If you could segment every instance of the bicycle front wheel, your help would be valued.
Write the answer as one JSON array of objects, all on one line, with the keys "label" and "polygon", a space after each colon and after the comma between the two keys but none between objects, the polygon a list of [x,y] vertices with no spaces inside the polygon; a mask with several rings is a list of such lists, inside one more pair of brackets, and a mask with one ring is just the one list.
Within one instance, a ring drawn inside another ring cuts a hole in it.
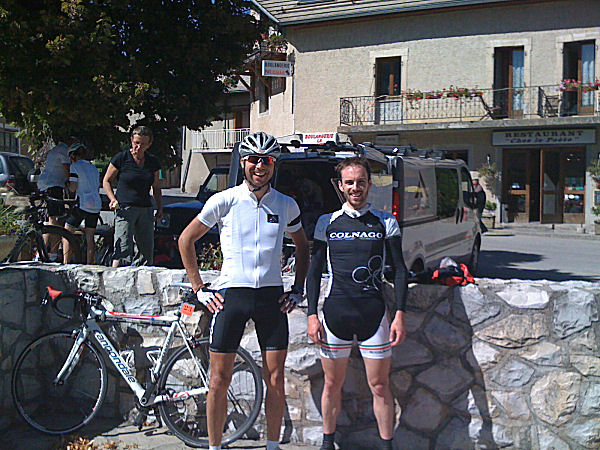
[{"label": "bicycle front wheel", "polygon": [[[227,415],[223,433],[222,445],[230,444],[245,435],[249,438],[258,439],[258,432],[252,428],[261,408],[263,397],[263,388],[261,372],[256,363],[246,350],[239,348],[236,354],[232,379],[227,395]],[[210,372],[209,343],[207,338],[202,338],[193,349],[193,355],[184,347],[179,348],[168,360],[164,371],[159,381],[159,392],[172,395],[196,388],[208,387]],[[173,399],[160,403],[159,408],[164,422],[174,435],[190,446],[208,447],[208,433],[206,415],[206,395],[195,395],[182,400]]]},{"label": "bicycle front wheel", "polygon": [[40,337],[26,347],[17,360],[12,373],[11,390],[16,409],[29,425],[42,432],[55,435],[70,433],[84,426],[95,416],[104,398],[107,382],[106,367],[95,345],[89,341],[83,343],[78,353],[79,359],[70,373],[59,382],[55,381],[65,362],[76,339],[71,333],[57,332]]}]

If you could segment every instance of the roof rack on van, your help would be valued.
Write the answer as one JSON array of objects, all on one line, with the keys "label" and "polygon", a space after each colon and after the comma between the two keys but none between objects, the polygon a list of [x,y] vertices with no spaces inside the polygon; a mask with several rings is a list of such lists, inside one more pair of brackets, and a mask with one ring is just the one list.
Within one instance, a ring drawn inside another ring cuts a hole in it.
[{"label": "roof rack on van", "polygon": [[416,154],[418,151],[418,149],[412,145],[395,146],[393,145],[376,145],[370,142],[364,142],[362,145],[376,149],[386,155],[390,155],[407,156]]},{"label": "roof rack on van", "polygon": [[427,149],[422,149],[418,151],[418,156],[421,158],[444,159],[445,157],[445,152],[441,150]]}]

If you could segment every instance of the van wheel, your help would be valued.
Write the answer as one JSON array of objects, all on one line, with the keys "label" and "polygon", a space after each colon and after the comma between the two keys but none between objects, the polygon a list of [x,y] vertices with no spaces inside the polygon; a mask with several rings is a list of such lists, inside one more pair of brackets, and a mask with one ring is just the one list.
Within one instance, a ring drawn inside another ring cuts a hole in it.
[{"label": "van wheel", "polygon": [[469,262],[467,265],[471,274],[471,275],[475,276],[478,268],[479,259],[480,251],[480,243],[479,239],[477,240],[476,240],[473,246],[470,257]]}]

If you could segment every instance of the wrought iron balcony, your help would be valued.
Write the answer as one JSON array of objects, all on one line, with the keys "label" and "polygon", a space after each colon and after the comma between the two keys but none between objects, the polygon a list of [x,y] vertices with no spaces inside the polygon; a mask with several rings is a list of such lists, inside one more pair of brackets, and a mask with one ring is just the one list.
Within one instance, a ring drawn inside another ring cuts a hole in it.
[{"label": "wrought iron balcony", "polygon": [[600,97],[597,90],[586,91],[582,88],[562,91],[557,84],[519,88],[493,89],[450,89],[429,92],[409,91],[397,96],[364,96],[340,98],[340,125],[354,126],[417,123],[489,121],[503,119],[526,119],[588,115],[600,116]]},{"label": "wrought iron balcony", "polygon": [[214,151],[216,152],[231,151],[235,143],[240,141],[249,134],[250,130],[249,128],[242,128],[240,129],[221,129],[196,131],[190,130],[192,143],[192,150],[206,152]]}]

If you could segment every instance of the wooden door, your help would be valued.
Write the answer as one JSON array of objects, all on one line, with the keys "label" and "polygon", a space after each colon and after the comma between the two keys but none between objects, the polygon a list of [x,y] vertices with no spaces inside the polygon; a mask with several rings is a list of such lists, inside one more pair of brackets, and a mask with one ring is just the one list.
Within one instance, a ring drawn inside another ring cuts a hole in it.
[{"label": "wooden door", "polygon": [[540,174],[541,190],[540,215],[541,219],[541,223],[562,223],[563,219],[562,215],[563,209],[563,199],[564,193],[561,158],[561,150],[557,149],[542,149],[541,154]]}]

